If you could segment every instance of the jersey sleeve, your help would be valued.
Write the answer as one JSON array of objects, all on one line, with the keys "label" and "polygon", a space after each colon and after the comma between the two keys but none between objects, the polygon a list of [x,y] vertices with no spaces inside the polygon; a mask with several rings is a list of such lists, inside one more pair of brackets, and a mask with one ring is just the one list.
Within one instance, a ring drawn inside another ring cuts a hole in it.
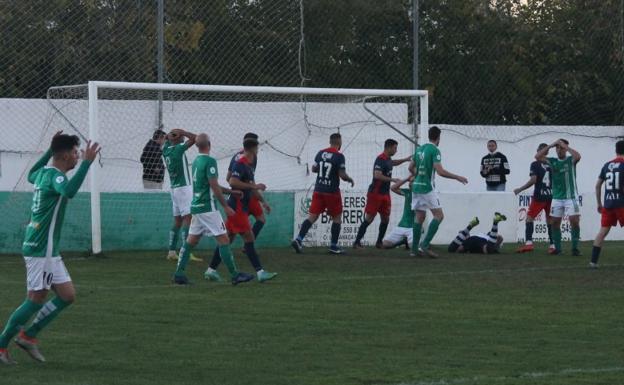
[{"label": "jersey sleeve", "polygon": [[344,155],[340,153],[336,160],[336,166],[337,166],[339,170],[346,170],[346,160]]},{"label": "jersey sleeve", "polygon": [[433,163],[440,163],[441,161],[441,154],[438,148],[436,147],[435,146],[433,153],[432,152]]},{"label": "jersey sleeve", "polygon": [[601,169],[601,170],[598,177],[601,180],[606,180],[606,177],[608,165],[610,163],[606,163]]},{"label": "jersey sleeve", "polygon": [[244,164],[240,162],[236,162],[233,167],[232,169],[231,176],[240,180],[243,180],[246,174],[246,172]]},{"label": "jersey sleeve", "polygon": [[529,175],[530,177],[534,176],[538,176],[539,174],[539,168],[538,170],[539,164],[538,166],[537,162],[532,162],[534,163],[531,163]]},{"label": "jersey sleeve", "polygon": [[232,172],[233,169],[236,162],[236,155],[232,156],[232,157],[228,166],[228,171],[231,172]]},{"label": "jersey sleeve", "polygon": [[206,171],[206,175],[208,179],[217,178],[218,178],[218,168],[215,159],[211,159],[207,162]]},{"label": "jersey sleeve", "polygon": [[379,171],[384,172],[385,170],[385,166],[383,160],[378,157],[375,159],[374,166],[374,171]]},{"label": "jersey sleeve", "polygon": [[72,198],[76,195],[86,176],[91,163],[90,161],[83,161],[73,177],[69,181],[63,173],[59,172],[54,176],[52,182],[54,190],[63,196],[67,198]]}]

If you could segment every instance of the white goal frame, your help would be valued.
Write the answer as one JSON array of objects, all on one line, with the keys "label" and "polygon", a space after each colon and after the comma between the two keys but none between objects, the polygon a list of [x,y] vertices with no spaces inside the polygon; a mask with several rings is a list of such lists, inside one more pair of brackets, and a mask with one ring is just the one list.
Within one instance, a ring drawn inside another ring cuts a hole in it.
[{"label": "white goal frame", "polygon": [[[323,88],[286,87],[201,85],[154,83],[114,82],[109,81],[88,81],[89,139],[93,142],[99,141],[98,100],[98,89],[117,89],[163,91],[200,92],[227,93],[313,95],[356,96],[387,97],[409,97],[413,99],[413,107],[417,106],[415,101],[418,97],[418,123],[414,133],[416,141],[428,131],[428,91],[420,90],[360,89]],[[91,206],[92,250],[93,254],[99,254],[102,250],[100,194],[99,187],[99,170],[97,166],[93,166],[90,173]],[[52,87],[55,88],[65,88],[73,86]]]}]

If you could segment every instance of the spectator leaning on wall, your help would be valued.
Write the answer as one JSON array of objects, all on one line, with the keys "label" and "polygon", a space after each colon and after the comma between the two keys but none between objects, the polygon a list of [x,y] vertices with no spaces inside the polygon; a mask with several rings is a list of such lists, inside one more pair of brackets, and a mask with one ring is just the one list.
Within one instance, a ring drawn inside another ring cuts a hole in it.
[{"label": "spectator leaning on wall", "polygon": [[481,161],[481,168],[480,172],[481,176],[485,178],[487,191],[505,191],[506,175],[510,174],[510,170],[508,161],[505,155],[497,151],[497,144],[495,140],[489,140],[487,143],[488,154],[483,157]]},{"label": "spectator leaning on wall", "polygon": [[162,146],[165,140],[166,133],[159,129],[154,132],[152,138],[146,144],[143,149],[140,160],[143,166],[143,184],[145,189],[162,189],[162,186],[164,178],[165,169],[162,157]]}]

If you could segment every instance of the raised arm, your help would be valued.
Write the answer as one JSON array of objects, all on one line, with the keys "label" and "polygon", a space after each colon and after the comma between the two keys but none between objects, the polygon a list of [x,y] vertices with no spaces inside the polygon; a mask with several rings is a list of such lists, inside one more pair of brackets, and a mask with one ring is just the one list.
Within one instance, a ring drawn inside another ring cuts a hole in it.
[{"label": "raised arm", "polygon": [[181,130],[181,135],[182,135],[187,138],[185,145],[188,149],[189,148],[195,144],[196,138],[196,134],[183,130]]},{"label": "raised arm", "polygon": [[558,140],[543,148],[536,153],[535,158],[536,160],[540,160],[543,157],[547,156],[550,149],[557,146],[558,145],[560,141]]},{"label": "raised arm", "polygon": [[393,166],[397,166],[403,164],[403,163],[411,161],[412,156],[407,156],[407,157],[395,160],[392,160],[392,162]]},{"label": "raised arm", "polygon": [[35,183],[36,175],[37,171],[38,171],[46,165],[52,156],[52,152],[49,148],[42,156],[33,166],[29,171],[28,176],[28,180],[31,184]]},{"label": "raised arm", "polygon": [[567,150],[571,155],[573,159],[574,164],[578,163],[581,159],[581,154],[577,151],[569,146],[568,145]]},{"label": "raised arm", "polygon": [[433,166],[439,176],[446,178],[456,180],[463,184],[467,184],[468,182],[467,178],[464,177],[459,175],[454,174],[444,169],[441,163],[440,162],[436,162]]},{"label": "raised arm", "polygon": [[86,148],[83,152],[83,161],[74,175],[69,181],[65,179],[59,181],[55,181],[54,187],[57,192],[63,196],[70,199],[75,196],[82,184],[88,172],[88,170],[91,164],[95,159],[100,150],[100,148],[97,142],[91,145],[91,141],[88,141]]}]

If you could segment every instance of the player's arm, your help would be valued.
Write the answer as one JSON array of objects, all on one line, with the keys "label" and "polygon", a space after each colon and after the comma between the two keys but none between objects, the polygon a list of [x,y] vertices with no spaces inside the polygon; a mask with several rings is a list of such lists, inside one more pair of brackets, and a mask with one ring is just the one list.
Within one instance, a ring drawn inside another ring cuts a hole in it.
[{"label": "player's arm", "polygon": [[397,194],[402,196],[403,194],[400,190],[401,187],[412,178],[410,177],[400,180],[396,183],[391,186],[391,191],[392,191]]},{"label": "player's arm", "polygon": [[557,146],[560,142],[559,140],[558,140],[540,150],[536,153],[535,158],[537,160],[539,160],[543,157],[547,156],[550,149]]},{"label": "player's arm", "polygon": [[[52,156],[51,148],[50,147],[42,156],[33,166],[29,171],[27,179],[32,185],[35,181],[36,177],[37,170],[38,171],[46,165]],[[58,136],[62,134],[63,130],[55,132],[53,139]]]},{"label": "player's arm", "polygon": [[[224,189],[219,185],[217,176],[213,176],[208,179],[210,187],[213,193],[213,194],[224,210],[227,216],[231,216],[234,215],[234,211],[227,203],[223,194]],[[231,192],[231,190],[227,189],[228,190]]]},{"label": "player's arm", "polygon": [[185,149],[187,149],[191,147],[195,144],[196,138],[196,134],[186,131],[182,129],[174,129],[171,131],[176,131],[179,135],[187,138],[186,142],[184,143]]},{"label": "player's arm", "polygon": [[250,189],[251,190],[258,190],[262,191],[266,190],[266,185],[261,183],[257,184],[253,182],[244,182],[239,179],[238,176],[233,173],[228,182],[233,189],[240,190]]},{"label": "player's arm", "polygon": [[339,172],[339,176],[342,180],[351,184],[351,187],[354,187],[354,180],[347,174],[345,169],[340,169]]},{"label": "player's arm", "polygon": [[252,190],[252,195],[253,195],[257,198],[264,209],[267,213],[271,213],[271,207],[268,203],[264,197],[263,193],[260,190],[256,189],[257,190]]},{"label": "player's arm", "polygon": [[439,176],[446,178],[456,180],[463,184],[467,184],[468,182],[467,178],[452,173],[443,168],[442,164],[439,162],[434,162],[433,166]]},{"label": "player's arm", "polygon": [[573,163],[576,164],[581,160],[581,155],[579,152],[572,148],[568,146],[567,149],[567,150],[571,155],[573,159]]},{"label": "player's arm", "polygon": [[395,160],[392,160],[392,162],[393,166],[397,166],[403,164],[403,163],[411,161],[412,156],[409,156],[407,157]]},{"label": "player's arm", "polygon": [[373,178],[377,180],[379,180],[383,182],[391,182],[396,183],[400,181],[400,179],[398,178],[392,178],[384,175],[382,171],[378,170],[376,170],[375,169]]},{"label": "player's arm", "polygon": [[73,177],[68,181],[64,178],[60,182],[54,181],[53,185],[55,190],[63,196],[70,199],[75,196],[83,182],[88,172],[88,170],[91,164],[95,159],[101,148],[99,146],[97,142],[92,144],[88,140],[85,150],[82,150],[83,161]]},{"label": "player's arm", "polygon": [[409,164],[408,167],[408,171],[411,173],[409,174],[415,175],[415,172],[416,168],[415,163],[413,159],[411,159]]},{"label": "player's arm", "polygon": [[537,181],[537,177],[536,175],[532,175],[528,181],[523,185],[513,190],[514,194],[517,195],[521,192],[534,185]]},{"label": "player's arm", "polygon": [[597,205],[597,209],[598,213],[602,213],[603,204],[602,201],[602,193],[601,195],[602,190],[602,186],[604,182],[604,180],[601,175],[600,175],[596,183],[595,188],[596,199]]}]

